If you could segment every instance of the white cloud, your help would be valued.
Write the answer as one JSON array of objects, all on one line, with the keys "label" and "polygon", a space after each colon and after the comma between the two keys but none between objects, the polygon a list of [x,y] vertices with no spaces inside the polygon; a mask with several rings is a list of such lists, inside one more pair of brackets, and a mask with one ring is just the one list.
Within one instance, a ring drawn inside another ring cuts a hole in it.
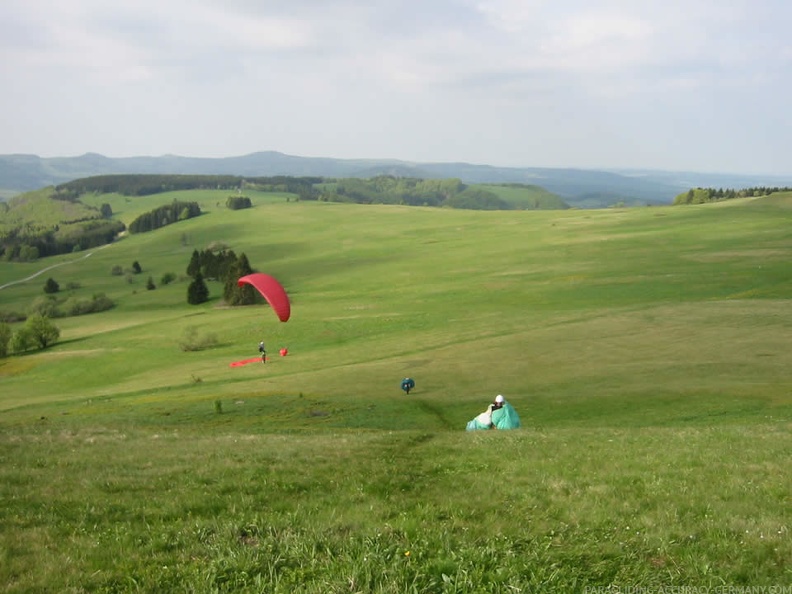
[{"label": "white cloud", "polygon": [[[642,0],[419,0],[272,0],[117,0],[31,0],[0,4],[0,82],[7,119],[0,130],[0,152],[143,154],[177,153],[214,156],[272,149],[309,155],[398,157],[407,159],[462,160],[509,164],[575,165],[670,164],[686,158],[678,139],[689,132],[671,133],[678,122],[693,122],[697,130],[713,139],[738,136],[759,146],[755,151],[732,151],[732,165],[750,159],[753,168],[781,161],[787,109],[765,98],[789,95],[792,48],[786,29],[792,10],[783,0]],[[712,169],[707,152],[691,150],[689,157]],[[780,138],[764,139],[758,131],[774,129]],[[726,164],[726,147],[711,158]],[[634,150],[643,140],[652,150]],[[654,162],[636,163],[642,153]]]}]

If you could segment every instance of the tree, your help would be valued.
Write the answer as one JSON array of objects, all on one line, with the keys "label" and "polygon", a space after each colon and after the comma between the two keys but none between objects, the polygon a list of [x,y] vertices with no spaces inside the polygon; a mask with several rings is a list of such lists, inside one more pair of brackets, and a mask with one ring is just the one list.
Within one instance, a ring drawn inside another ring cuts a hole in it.
[{"label": "tree", "polygon": [[195,248],[192,254],[191,259],[186,271],[189,276],[195,278],[200,271],[202,263],[200,253]]},{"label": "tree", "polygon": [[225,279],[223,297],[228,305],[247,305],[255,303],[256,295],[252,286],[246,284],[241,287],[237,284],[238,279],[253,272],[246,255],[243,252],[238,259],[229,266]]},{"label": "tree", "polygon": [[9,344],[13,333],[11,329],[10,325],[4,322],[0,322],[0,358],[3,358],[7,356],[9,351]]},{"label": "tree", "polygon": [[18,328],[11,338],[9,345],[10,352],[21,353],[27,351],[32,347],[34,342],[29,329],[26,325]]},{"label": "tree", "polygon": [[148,279],[147,284],[146,286],[147,290],[152,290],[156,289],[156,286],[151,276],[149,276]]},{"label": "tree", "polygon": [[59,292],[59,285],[54,279],[50,277],[46,282],[44,286],[44,293],[51,294]]},{"label": "tree", "polygon": [[188,287],[188,292],[187,299],[189,304],[197,305],[208,301],[209,293],[208,289],[202,275],[199,271]]},{"label": "tree", "polygon": [[107,219],[112,218],[113,214],[111,206],[107,203],[103,203],[100,208],[100,212],[103,218]]},{"label": "tree", "polygon": [[45,349],[59,339],[60,333],[59,328],[52,323],[49,318],[39,314],[35,314],[27,319],[25,325],[30,335],[31,341],[41,349]]},{"label": "tree", "polygon": [[141,266],[137,260],[133,262],[132,269],[135,274],[139,274],[143,271],[142,270]]}]

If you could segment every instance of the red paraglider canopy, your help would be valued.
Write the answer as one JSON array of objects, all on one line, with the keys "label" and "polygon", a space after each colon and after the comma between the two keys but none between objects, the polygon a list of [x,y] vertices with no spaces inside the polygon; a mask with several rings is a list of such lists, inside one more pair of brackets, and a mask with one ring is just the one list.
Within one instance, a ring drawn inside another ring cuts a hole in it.
[{"label": "red paraglider canopy", "polygon": [[290,316],[290,302],[285,290],[281,284],[273,277],[262,273],[252,273],[238,279],[238,286],[245,284],[249,284],[255,288],[268,302],[282,322],[286,322]]}]

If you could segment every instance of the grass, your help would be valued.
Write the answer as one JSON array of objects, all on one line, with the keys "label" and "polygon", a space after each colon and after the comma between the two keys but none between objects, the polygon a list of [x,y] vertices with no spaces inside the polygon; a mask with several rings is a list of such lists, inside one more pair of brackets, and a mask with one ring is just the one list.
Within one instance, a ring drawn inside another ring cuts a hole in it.
[{"label": "grass", "polygon": [[[200,201],[207,214],[149,234],[133,235],[77,261],[77,254],[32,264],[0,263],[0,284],[25,277],[48,264],[63,264],[38,278],[0,290],[0,310],[23,310],[51,275],[62,285],[78,281],[80,296],[105,291],[118,305],[108,312],[55,321],[62,331],[60,343],[44,352],[0,360],[0,580],[4,592],[581,592],[591,588],[752,587],[789,586],[792,552],[790,530],[792,383],[789,195],[711,205],[594,211],[480,212],[296,202],[261,194],[250,211],[224,210],[225,192],[194,192],[178,198]],[[144,279],[172,271],[182,276],[193,250],[214,241],[222,241],[283,282],[292,299],[292,319],[283,325],[265,305],[228,309],[219,302],[220,285],[210,282],[211,303],[187,306],[185,279],[147,292]],[[463,428],[498,393],[504,393],[522,415],[523,430],[466,434]],[[95,197],[128,218],[174,198],[144,204],[121,197]],[[190,329],[217,338],[210,348],[185,353],[179,344]],[[268,364],[229,368],[232,361],[253,357],[261,339],[272,355]],[[144,270],[130,282],[109,272],[137,260]],[[417,388],[405,397],[398,384],[408,374]],[[289,346],[289,357],[276,356],[279,346]]]}]

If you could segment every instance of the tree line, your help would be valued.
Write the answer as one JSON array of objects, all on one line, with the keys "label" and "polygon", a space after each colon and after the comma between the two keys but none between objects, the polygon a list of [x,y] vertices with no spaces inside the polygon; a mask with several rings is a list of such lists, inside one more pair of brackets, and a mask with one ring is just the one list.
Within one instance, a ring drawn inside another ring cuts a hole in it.
[{"label": "tree line", "polygon": [[161,206],[151,211],[144,213],[131,222],[128,228],[130,233],[138,233],[151,231],[175,222],[199,216],[202,212],[197,202],[183,202],[175,200],[170,204]]},{"label": "tree line", "polygon": [[369,179],[345,178],[320,184],[317,199],[325,201],[358,203],[363,204],[401,204],[415,206],[447,207],[480,210],[508,210],[514,207],[494,193],[482,188],[470,187],[457,178],[433,179],[412,178],[381,175]]},{"label": "tree line", "polygon": [[7,231],[0,240],[0,257],[6,260],[32,261],[44,257],[75,252],[100,246],[112,242],[116,236],[126,228],[121,221],[98,219],[93,219],[75,224],[46,227],[30,225],[23,225]]},{"label": "tree line", "polygon": [[700,204],[738,198],[766,196],[778,192],[787,192],[792,191],[791,187],[772,187],[761,186],[742,189],[704,188],[700,187],[691,189],[676,196],[673,202],[674,205],[689,204]]},{"label": "tree line", "polygon": [[246,284],[240,287],[237,283],[238,279],[254,272],[247,257],[244,253],[237,256],[234,251],[222,248],[218,250],[209,249],[203,250],[194,250],[186,270],[188,276],[192,278],[187,291],[187,302],[194,305],[206,302],[209,298],[209,291],[205,280],[218,280],[223,282],[223,299],[227,305],[247,305],[255,303],[257,299],[256,294],[252,287]]},{"label": "tree line", "polygon": [[322,181],[321,177],[293,177],[283,176],[247,177],[230,175],[178,174],[113,174],[89,177],[64,183],[55,187],[55,194],[62,199],[76,198],[86,193],[116,193],[127,196],[141,196],[174,191],[200,189],[212,189],[229,190],[248,187],[264,191],[293,193],[299,195],[310,192],[314,185]]},{"label": "tree line", "polygon": [[470,187],[457,178],[427,179],[381,175],[370,178],[326,178],[315,176],[290,177],[281,176],[248,177],[224,175],[193,175],[125,174],[96,176],[64,183],[56,187],[56,194],[63,199],[75,198],[85,193],[117,193],[130,196],[140,196],[179,190],[202,189],[250,189],[265,192],[278,192],[294,194],[298,200],[309,200],[371,204],[397,204],[487,210],[502,210],[513,209],[513,205],[486,189]]}]

